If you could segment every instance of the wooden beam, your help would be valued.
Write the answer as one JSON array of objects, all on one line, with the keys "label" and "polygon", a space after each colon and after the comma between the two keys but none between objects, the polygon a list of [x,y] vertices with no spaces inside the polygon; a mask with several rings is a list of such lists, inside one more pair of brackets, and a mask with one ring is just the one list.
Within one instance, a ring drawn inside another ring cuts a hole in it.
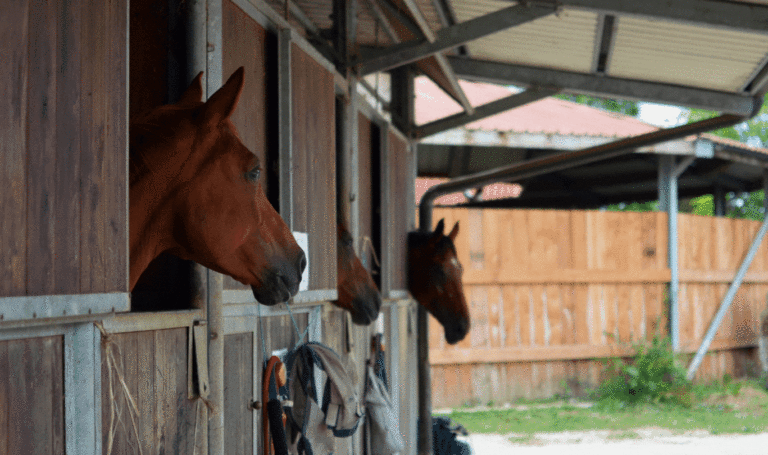
[{"label": "wooden beam", "polygon": [[534,5],[515,5],[441,30],[436,33],[436,39],[433,43],[426,40],[412,41],[393,46],[379,52],[371,57],[354,61],[350,64],[356,67],[360,76],[399,67],[423,58],[485,36],[546,16],[555,12],[555,7]]},{"label": "wooden beam", "polygon": [[[631,357],[635,351],[630,347],[618,344],[608,345],[575,344],[573,345],[521,346],[487,349],[464,348],[460,349],[430,349],[429,354],[430,365],[496,364],[500,363],[575,360],[602,359],[616,357]],[[746,340],[719,340],[712,343],[709,351],[720,351],[753,347],[757,344],[755,338]],[[681,347],[680,353],[691,353],[696,351],[696,343],[688,343]]]}]

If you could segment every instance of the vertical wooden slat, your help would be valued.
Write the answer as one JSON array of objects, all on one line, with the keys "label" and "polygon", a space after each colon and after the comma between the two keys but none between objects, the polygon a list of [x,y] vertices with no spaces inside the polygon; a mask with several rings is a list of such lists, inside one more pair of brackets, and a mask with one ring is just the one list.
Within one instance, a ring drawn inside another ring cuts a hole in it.
[{"label": "vertical wooden slat", "polygon": [[138,431],[141,444],[144,453],[156,453],[158,446],[155,439],[155,430],[157,419],[157,414],[155,405],[156,401],[157,385],[155,381],[154,371],[156,362],[155,339],[153,332],[144,332],[138,335],[136,349],[139,354],[137,362],[138,388],[137,407],[141,418],[138,423]]},{"label": "vertical wooden slat", "polygon": [[107,67],[110,71],[105,82],[110,92],[106,99],[107,130],[106,153],[104,159],[105,191],[104,198],[105,219],[103,225],[105,242],[103,246],[105,269],[105,292],[128,292],[128,286],[128,178],[127,109],[128,57],[127,52],[128,26],[128,0],[113,0],[108,3],[107,17],[110,29]]},{"label": "vertical wooden slat", "polygon": [[93,16],[77,2],[61,1],[59,5],[57,28],[59,62],[58,60],[56,122],[58,127],[55,154],[56,169],[55,188],[57,199],[55,218],[55,277],[54,294],[71,294],[80,292],[81,216],[80,166],[81,152],[81,116],[83,99],[81,91],[81,59],[86,58],[81,49],[81,24],[84,16]]},{"label": "vertical wooden slat", "polygon": [[12,373],[9,356],[9,342],[0,342],[0,437],[0,451],[0,455],[7,455],[10,453],[9,438],[10,425],[9,423],[11,398],[10,378]]},{"label": "vertical wooden slat", "polygon": [[89,0],[83,3],[81,38],[83,45],[83,53],[89,57],[81,59],[80,78],[80,110],[81,146],[79,155],[80,163],[80,185],[79,190],[81,199],[80,216],[80,256],[81,260],[78,287],[79,291],[105,292],[105,267],[103,255],[105,251],[104,230],[104,164],[106,133],[106,99],[109,95],[106,91],[104,74],[108,63],[107,58],[108,26],[104,12],[105,2]]},{"label": "vertical wooden slat", "polygon": [[27,265],[26,246],[26,208],[27,204],[26,183],[26,154],[27,150],[26,135],[28,109],[27,102],[29,67],[27,56],[28,50],[28,25],[29,5],[27,0],[13,0],[0,4],[0,14],[3,18],[3,25],[0,29],[0,75],[4,76],[0,84],[0,163],[0,186],[3,190],[0,207],[0,248],[2,260],[0,264],[0,296],[24,295],[26,282],[25,269]]},{"label": "vertical wooden slat", "polygon": [[5,404],[0,410],[0,441],[0,453],[15,453],[48,455],[54,453],[64,453],[63,386],[63,341],[61,336],[53,336],[0,342],[0,365],[5,365],[4,373],[0,375],[4,379],[0,389],[0,402]]},{"label": "vertical wooden slat", "polygon": [[253,333],[247,333],[226,336],[224,351],[225,380],[224,389],[224,403],[225,453],[253,454],[253,422],[252,415],[254,411],[249,408],[249,401],[260,398],[252,397],[253,371]]},{"label": "vertical wooden slat", "polygon": [[26,222],[28,238],[27,243],[27,256],[33,259],[26,265],[26,295],[52,294],[54,287],[54,258],[52,254],[55,242],[54,236],[56,197],[54,188],[55,162],[50,155],[55,150],[56,134],[56,46],[56,34],[50,32],[56,29],[56,7],[54,3],[33,0],[30,4],[29,51],[35,62],[35,67],[29,74],[28,109],[29,120],[28,129],[28,172],[27,191],[28,209]]}]

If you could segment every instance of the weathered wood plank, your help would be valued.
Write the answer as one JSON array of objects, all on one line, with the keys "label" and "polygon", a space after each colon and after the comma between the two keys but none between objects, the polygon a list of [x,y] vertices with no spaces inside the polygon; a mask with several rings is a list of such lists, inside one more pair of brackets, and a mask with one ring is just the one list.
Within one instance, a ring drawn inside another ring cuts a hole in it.
[{"label": "weathered wood plank", "polygon": [[0,4],[0,14],[3,18],[3,25],[0,29],[0,110],[0,187],[3,191],[0,207],[0,249],[2,256],[0,263],[0,296],[16,296],[25,294],[27,257],[26,246],[26,209],[27,205],[26,180],[27,153],[26,132],[28,117],[28,73],[30,69],[28,62],[28,32],[29,2],[25,0],[14,0]]},{"label": "weathered wood plank", "polygon": [[80,184],[78,189],[81,198],[80,237],[80,267],[78,289],[84,292],[104,292],[106,275],[104,257],[106,252],[104,235],[105,209],[103,196],[106,192],[106,185],[104,173],[104,162],[106,150],[106,137],[108,126],[106,122],[106,102],[110,95],[107,91],[105,74],[108,65],[107,52],[109,24],[106,23],[106,3],[98,0],[88,0],[82,3],[83,10],[81,31],[82,55],[80,73],[80,115]]},{"label": "weathered wood plank", "polygon": [[56,103],[57,49],[56,34],[51,32],[56,30],[56,7],[54,3],[33,0],[30,4],[30,17],[33,18],[29,31],[29,53],[34,58],[35,68],[30,71],[28,98],[28,156],[27,191],[28,207],[26,223],[27,227],[27,253],[30,260],[26,267],[26,295],[40,295],[51,294],[54,289],[54,259],[53,255],[55,240],[54,236],[56,195],[53,185],[55,181],[55,162],[50,155],[54,152],[56,143]]},{"label": "weathered wood plank", "polygon": [[336,289],[336,244],[327,240],[335,237],[336,222],[335,169],[335,100],[333,75],[295,44],[292,47],[293,130],[293,176],[294,182],[293,221],[295,230],[309,233],[310,289]]},{"label": "weathered wood plank", "polygon": [[224,411],[225,453],[240,454],[249,454],[253,452],[253,410],[249,407],[249,402],[256,399],[260,400],[260,397],[253,397],[253,333],[245,333],[226,336],[224,346],[224,368],[226,372],[224,380]]},{"label": "weathered wood plank", "polygon": [[55,279],[54,294],[74,294],[80,292],[81,250],[81,214],[80,165],[82,141],[81,118],[83,100],[81,89],[81,61],[87,57],[87,53],[83,53],[81,26],[84,17],[93,16],[86,11],[80,3],[61,1],[59,5],[57,27],[59,64],[58,64],[56,109],[57,141],[55,152],[56,171],[55,184],[57,203],[55,210]]},{"label": "weathered wood plank", "polygon": [[0,398],[7,405],[0,413],[5,414],[0,420],[5,423],[0,429],[2,438],[5,442],[0,444],[4,453],[15,453],[47,455],[64,452],[63,385],[63,340],[61,336],[53,336],[9,341],[0,343],[0,362],[4,362],[8,368],[2,388],[6,398]]},{"label": "weathered wood plank", "polygon": [[128,254],[128,148],[127,138],[128,116],[127,108],[128,104],[128,53],[127,49],[128,29],[128,0],[112,0],[107,3],[107,22],[109,26],[108,72],[105,83],[110,90],[106,100],[107,129],[106,152],[104,158],[104,172],[105,184],[103,200],[105,218],[103,226],[105,242],[103,248],[105,274],[105,291],[110,292],[127,292],[129,259]]}]

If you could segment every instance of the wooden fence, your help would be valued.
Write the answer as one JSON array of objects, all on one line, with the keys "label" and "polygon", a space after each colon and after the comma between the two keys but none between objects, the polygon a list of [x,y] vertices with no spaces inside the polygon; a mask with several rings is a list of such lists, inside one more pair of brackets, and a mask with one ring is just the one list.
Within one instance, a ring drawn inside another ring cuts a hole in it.
[{"label": "wooden fence", "polygon": [[[630,354],[632,343],[651,339],[655,333],[666,334],[666,286],[671,275],[667,265],[667,215],[663,213],[632,213],[585,211],[436,209],[434,220],[445,218],[448,226],[459,220],[460,230],[456,247],[464,270],[464,286],[472,318],[472,329],[466,339],[454,346],[446,345],[441,327],[433,318],[430,329],[430,359],[432,366],[433,402],[435,407],[506,402],[521,398],[548,397],[558,393],[580,394],[597,384],[606,358]],[[759,222],[679,214],[680,312],[681,349],[685,353],[694,353],[759,226]],[[754,354],[759,315],[765,306],[768,289],[768,250],[762,245],[698,373],[697,380],[717,379],[726,373],[737,377],[756,365]]]}]

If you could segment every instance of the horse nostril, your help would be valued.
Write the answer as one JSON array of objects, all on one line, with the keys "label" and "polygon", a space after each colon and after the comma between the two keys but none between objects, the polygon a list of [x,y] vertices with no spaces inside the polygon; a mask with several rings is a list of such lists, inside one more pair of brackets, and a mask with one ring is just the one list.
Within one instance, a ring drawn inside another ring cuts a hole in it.
[{"label": "horse nostril", "polygon": [[307,261],[305,253],[302,250],[301,252],[298,263],[299,273],[300,276],[304,271],[305,270],[307,265]]}]

